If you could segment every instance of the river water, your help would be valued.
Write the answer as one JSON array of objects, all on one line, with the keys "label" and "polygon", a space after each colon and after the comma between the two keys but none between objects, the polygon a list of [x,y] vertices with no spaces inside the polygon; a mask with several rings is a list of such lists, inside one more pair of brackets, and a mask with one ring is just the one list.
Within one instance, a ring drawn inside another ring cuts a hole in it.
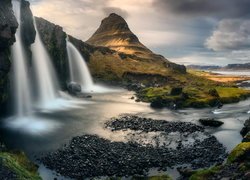
[{"label": "river water", "polygon": [[[114,117],[116,117],[122,114],[131,114],[163,120],[174,121],[192,122],[199,125],[198,119],[202,118],[215,118],[225,123],[222,126],[217,128],[206,128],[206,131],[210,134],[215,135],[220,142],[227,148],[227,151],[231,151],[235,146],[241,142],[242,138],[240,132],[245,120],[249,118],[250,104],[250,99],[233,104],[224,105],[222,109],[211,108],[199,109],[194,109],[192,108],[172,111],[174,110],[163,109],[159,110],[153,109],[146,103],[136,102],[130,98],[135,94],[126,90],[121,90],[103,94],[93,94],[92,99],[74,99],[74,102],[64,108],[57,110],[41,112],[37,112],[34,117],[17,122],[7,126],[5,120],[1,125],[1,135],[7,146],[24,151],[33,161],[38,156],[61,147],[69,142],[72,137],[85,134],[95,134],[113,141],[126,141],[125,137],[129,133],[125,131],[113,132],[104,128],[104,123]],[[21,126],[23,122],[26,126]]]}]

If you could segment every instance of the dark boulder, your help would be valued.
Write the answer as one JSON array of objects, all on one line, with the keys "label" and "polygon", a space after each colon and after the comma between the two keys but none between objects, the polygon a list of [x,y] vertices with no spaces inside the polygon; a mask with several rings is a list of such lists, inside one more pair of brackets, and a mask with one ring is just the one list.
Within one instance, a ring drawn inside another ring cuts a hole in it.
[{"label": "dark boulder", "polygon": [[33,21],[33,16],[32,12],[30,8],[30,3],[28,1],[22,0],[21,3],[21,20],[22,24],[21,27],[22,39],[24,44],[29,47],[30,45],[34,43],[36,35],[36,33]]},{"label": "dark boulder", "polygon": [[156,99],[151,102],[150,106],[153,108],[162,108],[166,107],[167,101],[161,98],[162,97],[157,97]]},{"label": "dark boulder", "polygon": [[220,97],[216,89],[210,89],[209,91],[209,95],[213,96],[214,97]]},{"label": "dark boulder", "polygon": [[247,135],[247,134],[250,130],[250,117],[249,119],[245,121],[244,126],[241,131],[242,132],[240,132],[243,137]]},{"label": "dark boulder", "polygon": [[219,121],[212,118],[208,118],[204,119],[199,119],[199,121],[202,125],[206,126],[217,127],[222,126],[220,125],[225,124],[221,121]]},{"label": "dark boulder", "polygon": [[242,141],[243,142],[250,142],[250,130],[244,137]]},{"label": "dark boulder", "polygon": [[173,95],[174,96],[182,94],[183,88],[179,87],[175,87],[171,89],[170,95]]},{"label": "dark boulder", "polygon": [[70,94],[74,94],[74,95],[78,93],[81,93],[82,89],[81,90],[81,85],[80,85],[76,83],[72,82],[68,84],[67,89],[68,87],[68,91]]}]

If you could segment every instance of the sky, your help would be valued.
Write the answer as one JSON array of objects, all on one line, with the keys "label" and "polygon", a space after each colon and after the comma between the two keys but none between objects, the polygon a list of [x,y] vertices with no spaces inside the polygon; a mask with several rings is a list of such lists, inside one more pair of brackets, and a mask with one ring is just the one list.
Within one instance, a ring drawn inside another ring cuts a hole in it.
[{"label": "sky", "polygon": [[141,42],[156,53],[163,55],[168,59],[173,62],[187,65],[191,64],[202,65],[225,65],[231,63],[246,63],[250,62],[250,0],[30,0],[32,11],[35,16],[42,17],[50,21],[63,27],[67,33],[85,41],[94,33],[101,23],[101,20],[111,13],[116,13],[122,16],[127,22],[130,28],[139,38]]}]

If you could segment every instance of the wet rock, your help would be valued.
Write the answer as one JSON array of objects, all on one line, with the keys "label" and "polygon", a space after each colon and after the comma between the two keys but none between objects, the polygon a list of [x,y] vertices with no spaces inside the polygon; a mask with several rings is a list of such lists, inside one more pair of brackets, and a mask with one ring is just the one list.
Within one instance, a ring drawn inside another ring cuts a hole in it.
[{"label": "wet rock", "polygon": [[250,130],[244,137],[242,141],[243,142],[250,142]]},{"label": "wet rock", "polygon": [[68,84],[67,89],[68,87],[68,92],[71,94],[76,95],[77,93],[81,93],[81,89],[82,91],[81,87],[82,86],[74,82],[72,82]]},{"label": "wet rock", "polygon": [[240,132],[243,137],[250,131],[250,117],[249,119],[245,121],[244,126],[241,131],[242,132]]},{"label": "wet rock", "polygon": [[216,120],[212,118],[209,118],[205,119],[199,119],[199,121],[202,125],[206,126],[217,127],[222,126],[220,125],[224,124],[224,122]]},{"label": "wet rock", "polygon": [[130,129],[130,130],[146,132],[154,132],[161,131],[167,133],[176,132],[187,133],[191,133],[199,131],[199,132],[203,132],[204,128],[200,126],[198,126],[192,123],[184,122],[172,122],[164,120],[155,120],[148,118],[144,118],[132,115],[129,115],[125,116],[120,116],[122,117],[112,119],[112,120],[105,123],[105,127],[108,128],[112,129],[113,131],[124,130]]},{"label": "wet rock", "polygon": [[33,21],[33,16],[32,12],[30,8],[30,3],[28,1],[22,0],[21,1],[21,13],[22,29],[21,34],[22,32],[22,39],[25,45],[28,47],[35,41],[36,33]]},{"label": "wet rock", "polygon": [[18,24],[13,12],[11,2],[11,0],[4,0],[0,1],[0,49],[5,48],[7,48],[15,42],[15,35]]},{"label": "wet rock", "polygon": [[76,179],[81,179],[93,177],[108,176],[113,176],[120,177],[138,175],[146,175],[150,168],[161,168],[172,167],[176,165],[187,164],[191,164],[191,167],[196,169],[210,166],[216,162],[223,162],[225,155],[225,148],[217,141],[215,137],[210,137],[201,142],[197,140],[192,147],[182,147],[178,150],[168,148],[167,146],[161,147],[154,147],[150,145],[141,145],[137,143],[131,142],[126,143],[122,142],[112,142],[109,140],[101,138],[95,135],[84,135],[82,136],[74,137],[71,141],[68,146],[62,148],[54,152],[48,154],[39,160],[48,168],[54,170],[64,176]]},{"label": "wet rock", "polygon": [[192,173],[193,175],[195,171],[191,169],[187,168],[177,168],[178,172],[182,175],[180,176],[186,177],[188,177],[192,176]]}]

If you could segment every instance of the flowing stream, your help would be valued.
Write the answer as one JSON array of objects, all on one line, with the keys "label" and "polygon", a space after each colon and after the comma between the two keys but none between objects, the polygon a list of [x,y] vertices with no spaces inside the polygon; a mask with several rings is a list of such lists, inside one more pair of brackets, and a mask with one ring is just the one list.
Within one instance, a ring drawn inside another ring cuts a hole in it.
[{"label": "flowing stream", "polygon": [[25,55],[21,38],[21,6],[19,1],[13,1],[13,7],[14,13],[19,24],[15,37],[16,37],[16,42],[12,47],[11,52],[12,50],[12,56],[14,71],[13,69],[14,74],[15,100],[15,104],[16,116],[20,117],[27,116],[31,115],[32,111],[32,105],[30,83],[29,85],[28,77],[27,60],[25,56]]},{"label": "flowing stream", "polygon": [[69,62],[70,70],[70,76],[71,82],[75,82],[80,84],[82,88],[82,91],[86,92],[90,92],[94,90],[94,84],[90,73],[87,65],[84,59],[77,49],[76,48],[71,42],[67,41],[67,49]]}]

